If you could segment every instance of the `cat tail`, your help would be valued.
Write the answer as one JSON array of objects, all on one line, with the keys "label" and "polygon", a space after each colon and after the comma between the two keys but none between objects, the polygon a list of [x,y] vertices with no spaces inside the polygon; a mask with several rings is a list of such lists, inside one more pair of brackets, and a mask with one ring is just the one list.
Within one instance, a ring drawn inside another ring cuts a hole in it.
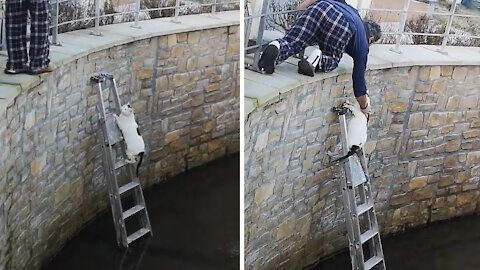
[{"label": "cat tail", "polygon": [[142,163],[143,162],[144,152],[140,152],[142,153],[139,153],[140,158],[136,169],[137,179],[139,175],[139,170]]},{"label": "cat tail", "polygon": [[344,156],[338,159],[332,161],[329,163],[333,163],[342,161],[357,153],[359,151],[360,147],[356,145],[353,145],[350,149],[348,153]]}]

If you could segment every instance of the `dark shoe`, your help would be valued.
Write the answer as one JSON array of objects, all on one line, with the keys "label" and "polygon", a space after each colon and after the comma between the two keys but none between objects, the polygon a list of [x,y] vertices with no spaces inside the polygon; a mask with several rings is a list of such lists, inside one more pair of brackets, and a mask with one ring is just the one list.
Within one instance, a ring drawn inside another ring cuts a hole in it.
[{"label": "dark shoe", "polygon": [[303,59],[298,62],[298,73],[304,75],[311,76],[309,77],[314,77],[315,71],[315,70],[311,64],[305,59]]},{"label": "dark shoe", "polygon": [[53,69],[49,64],[48,66],[42,69],[36,70],[30,70],[29,74],[34,75],[38,75],[44,73],[48,73],[53,71]]},{"label": "dark shoe", "polygon": [[263,52],[258,64],[259,69],[264,71],[267,74],[271,74],[274,72],[275,68],[275,63],[279,54],[279,49],[274,45],[268,45]]},{"label": "dark shoe", "polygon": [[29,69],[28,66],[25,65],[23,68],[19,69],[15,69],[9,68],[11,69],[6,68],[4,69],[4,73],[7,74],[12,75],[21,74],[25,74],[29,73]]}]

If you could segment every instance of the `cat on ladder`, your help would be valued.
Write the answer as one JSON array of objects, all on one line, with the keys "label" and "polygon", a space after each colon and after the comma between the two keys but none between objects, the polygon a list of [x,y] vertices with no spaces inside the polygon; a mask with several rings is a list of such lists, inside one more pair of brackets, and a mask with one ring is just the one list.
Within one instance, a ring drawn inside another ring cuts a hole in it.
[{"label": "cat on ladder", "polygon": [[[351,102],[346,101],[341,108],[334,107],[334,112],[335,110],[338,114],[344,110],[348,110],[351,114],[351,118],[347,120],[347,138],[349,150],[347,154],[337,159],[330,161],[333,163],[348,159],[351,155],[352,156],[365,146],[367,139],[368,120],[364,113],[361,111],[360,106],[357,102],[349,103]],[[327,153],[332,157],[333,153]],[[370,102],[368,98],[368,103]]]},{"label": "cat on ladder", "polygon": [[119,115],[114,114],[117,125],[122,133],[124,139],[127,147],[126,152],[127,158],[126,163],[133,163],[137,162],[137,157],[139,157],[139,162],[136,169],[137,176],[138,178],[139,169],[142,163],[145,150],[145,144],[143,139],[138,128],[138,124],[135,120],[133,109],[128,102],[127,104],[121,106],[121,111]]}]

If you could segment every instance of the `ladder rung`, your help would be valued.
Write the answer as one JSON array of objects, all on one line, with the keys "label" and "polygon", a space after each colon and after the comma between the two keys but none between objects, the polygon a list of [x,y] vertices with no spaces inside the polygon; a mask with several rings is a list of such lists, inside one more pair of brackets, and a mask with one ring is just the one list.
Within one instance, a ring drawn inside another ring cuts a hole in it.
[{"label": "ladder rung", "polygon": [[355,177],[352,181],[353,188],[354,187],[356,187],[366,182],[366,179],[363,177]]},{"label": "ladder rung", "polygon": [[374,229],[369,229],[371,230],[368,230],[362,234],[361,233],[360,239],[362,244],[363,244],[375,236],[378,232],[378,231]]},{"label": "ladder rung", "polygon": [[137,231],[131,235],[127,237],[127,240],[128,244],[129,244],[134,241],[145,235],[150,232],[150,230],[145,228],[141,228],[141,229]]},{"label": "ladder rung", "polygon": [[123,159],[115,163],[115,170],[116,170],[123,167],[124,166],[128,164],[125,160],[124,161]]},{"label": "ladder rung", "polygon": [[139,187],[139,183],[135,182],[131,182],[119,188],[119,193],[122,194],[132,189],[137,187],[138,185]]},{"label": "ladder rung", "polygon": [[379,263],[384,259],[382,258],[377,256],[373,256],[375,257],[371,257],[366,263],[365,261],[365,270],[369,270],[376,266]]},{"label": "ladder rung", "polygon": [[123,219],[126,219],[131,216],[145,209],[145,207],[140,205],[137,205],[135,206],[124,212],[123,211],[122,217],[123,215]]},{"label": "ladder rung", "polygon": [[357,207],[357,215],[359,216],[363,214],[373,208],[374,204],[373,201],[367,201],[366,203],[362,204]]}]

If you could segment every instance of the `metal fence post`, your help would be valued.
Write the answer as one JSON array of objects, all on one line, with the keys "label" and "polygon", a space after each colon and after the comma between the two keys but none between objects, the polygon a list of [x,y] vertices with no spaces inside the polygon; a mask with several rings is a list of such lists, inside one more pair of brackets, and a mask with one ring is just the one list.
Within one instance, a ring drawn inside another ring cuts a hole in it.
[{"label": "metal fence post", "polygon": [[363,2],[362,0],[358,0],[357,5],[357,9],[359,14],[362,16],[361,13],[362,15],[362,10],[361,12]]},{"label": "metal fence post", "polygon": [[[253,19],[244,19],[244,46],[247,47],[248,47],[249,38],[250,36],[252,23]],[[252,11],[251,2],[248,0],[246,0],[245,3],[245,17],[253,16],[252,15]]]},{"label": "metal fence post", "polygon": [[60,44],[58,40],[58,33],[59,11],[59,0],[55,0],[55,1],[53,4],[52,20],[53,27],[52,30],[52,44],[55,45],[59,46]]},{"label": "metal fence post", "polygon": [[140,5],[140,0],[136,0],[135,6],[134,19],[134,25],[130,26],[134,28],[141,28],[139,24],[139,19],[140,7],[141,3]]},{"label": "metal fence post", "polygon": [[176,0],[175,9],[175,15],[173,20],[172,18],[172,22],[176,23],[180,23],[180,21],[178,20],[180,5],[180,0]]},{"label": "metal fence post", "polygon": [[217,0],[214,0],[214,2],[212,6],[211,15],[214,16],[215,16],[216,12]]},{"label": "metal fence post", "polygon": [[99,1],[101,0],[94,0],[95,8],[95,27],[93,31],[90,33],[93,35],[100,36],[102,35],[99,28],[100,24],[100,5]]},{"label": "metal fence post", "polygon": [[3,17],[2,22],[2,35],[1,39],[2,45],[1,43],[2,48],[0,49],[5,50],[7,49],[6,40],[6,29],[5,20]]},{"label": "metal fence post", "polygon": [[450,13],[449,21],[448,21],[445,32],[441,47],[439,51],[442,53],[446,53],[445,51],[450,35],[451,28],[455,14],[457,4],[456,1],[453,1],[451,6]]},{"label": "metal fence post", "polygon": [[357,10],[360,10],[362,7],[362,3],[363,1],[362,0],[358,0],[357,5]]},{"label": "metal fence post", "polygon": [[257,39],[256,44],[258,47],[255,51],[254,57],[254,61],[253,66],[255,70],[260,71],[258,64],[259,61],[262,48],[263,40],[263,35],[265,27],[268,8],[268,0],[263,0],[261,14],[258,32],[257,33]]},{"label": "metal fence post", "polygon": [[412,0],[405,0],[403,12],[397,35],[396,44],[395,42],[395,47],[390,50],[397,53],[401,53],[400,47],[401,39],[403,36],[405,28],[407,17],[407,15],[411,1]]}]

